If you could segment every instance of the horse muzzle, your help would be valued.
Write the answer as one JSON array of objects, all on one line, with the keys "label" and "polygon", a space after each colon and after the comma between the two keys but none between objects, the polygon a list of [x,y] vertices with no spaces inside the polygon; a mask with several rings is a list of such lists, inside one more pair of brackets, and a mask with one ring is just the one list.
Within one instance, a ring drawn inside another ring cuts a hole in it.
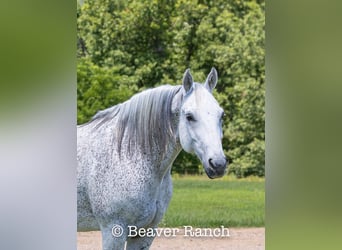
[{"label": "horse muzzle", "polygon": [[208,176],[208,177],[212,179],[221,177],[226,173],[228,161],[225,157],[221,157],[217,158],[209,158],[208,163],[209,164],[205,164],[204,168],[206,173]]}]

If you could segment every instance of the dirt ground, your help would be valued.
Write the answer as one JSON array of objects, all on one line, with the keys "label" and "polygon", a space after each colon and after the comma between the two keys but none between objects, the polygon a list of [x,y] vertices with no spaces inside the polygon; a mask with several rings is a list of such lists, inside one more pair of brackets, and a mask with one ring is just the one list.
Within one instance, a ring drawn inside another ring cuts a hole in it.
[{"label": "dirt ground", "polygon": [[[156,237],[150,249],[153,250],[167,249],[172,250],[186,250],[190,249],[203,250],[211,249],[240,250],[265,250],[265,228],[229,228],[229,237],[223,237],[219,238],[211,237],[184,237],[184,229],[179,229],[175,237],[166,237],[164,236]],[[77,250],[102,250],[101,237],[101,232],[80,232],[78,235]]]}]

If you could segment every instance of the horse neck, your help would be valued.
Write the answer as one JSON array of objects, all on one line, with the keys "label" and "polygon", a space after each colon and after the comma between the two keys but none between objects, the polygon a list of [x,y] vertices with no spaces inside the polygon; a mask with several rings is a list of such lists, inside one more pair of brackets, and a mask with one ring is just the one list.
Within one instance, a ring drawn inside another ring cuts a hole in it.
[{"label": "horse neck", "polygon": [[179,154],[182,148],[179,140],[178,131],[177,132],[177,137],[175,141],[170,142],[164,155],[161,161],[160,160],[160,165],[158,166],[160,178],[161,178],[162,180],[165,175],[170,175],[171,171],[170,172],[173,163]]}]

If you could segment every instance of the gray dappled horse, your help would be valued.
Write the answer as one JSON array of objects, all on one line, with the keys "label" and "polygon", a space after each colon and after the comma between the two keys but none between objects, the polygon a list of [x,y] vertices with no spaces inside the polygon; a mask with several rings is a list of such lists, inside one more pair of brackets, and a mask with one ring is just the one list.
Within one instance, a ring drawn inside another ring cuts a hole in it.
[{"label": "gray dappled horse", "polygon": [[77,152],[78,164],[77,172],[78,216],[78,231],[85,231],[102,230],[103,250],[124,249],[127,243],[127,249],[149,249],[154,237],[128,237],[128,226],[135,226],[141,228],[156,228],[167,208],[172,195],[171,167],[173,162],[182,148],[189,153],[194,152],[200,160],[208,177],[213,179],[225,175],[227,162],[222,149],[222,121],[223,111],[211,93],[217,82],[217,72],[213,67],[204,84],[194,83],[189,69],[185,71],[182,86],[163,86],[141,92],[125,102],[99,112],[88,123],[78,126]]}]

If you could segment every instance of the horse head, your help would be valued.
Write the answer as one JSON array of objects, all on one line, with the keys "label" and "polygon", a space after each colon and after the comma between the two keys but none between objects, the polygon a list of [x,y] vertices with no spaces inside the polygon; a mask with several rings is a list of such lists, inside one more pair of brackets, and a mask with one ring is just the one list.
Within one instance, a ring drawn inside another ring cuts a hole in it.
[{"label": "horse head", "polygon": [[223,110],[213,96],[211,91],[215,88],[217,81],[217,71],[213,67],[204,84],[194,83],[189,68],[184,73],[182,86],[183,90],[183,102],[180,109],[179,124],[179,136],[182,147],[186,152],[195,153],[200,160],[209,178],[215,178],[223,176],[226,171],[226,167],[228,162],[223,152],[222,145],[222,138],[223,134],[222,129]]}]

